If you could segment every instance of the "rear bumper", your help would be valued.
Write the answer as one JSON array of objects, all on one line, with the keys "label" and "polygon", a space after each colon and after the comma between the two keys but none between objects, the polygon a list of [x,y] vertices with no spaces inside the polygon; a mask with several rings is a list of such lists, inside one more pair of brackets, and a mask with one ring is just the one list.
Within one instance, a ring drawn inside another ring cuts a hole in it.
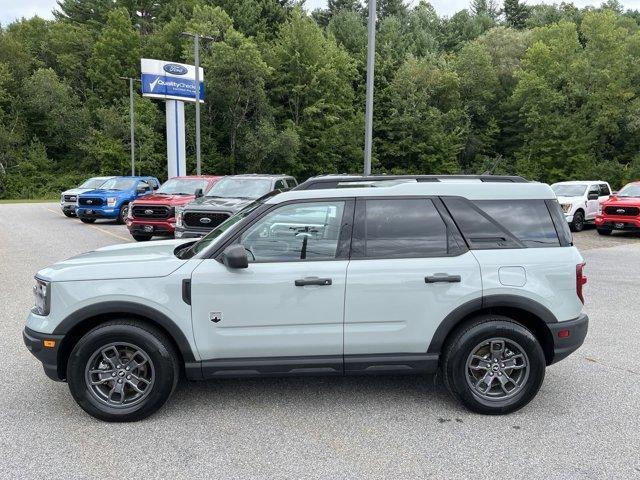
[{"label": "rear bumper", "polygon": [[162,235],[173,236],[175,229],[175,218],[168,218],[166,219],[159,220],[127,219],[126,224],[131,234],[150,235]]},{"label": "rear bumper", "polygon": [[578,318],[571,320],[547,324],[551,332],[553,340],[554,350],[553,358],[551,364],[555,363],[565,358],[579,348],[583,343],[586,337],[588,329],[588,316],[582,313]]},{"label": "rear bumper", "polygon": [[[56,335],[39,333],[26,327],[23,331],[23,340],[27,348],[42,364],[46,375],[51,379],[57,381],[64,381],[64,376],[60,375],[58,369],[58,350],[65,335]],[[44,346],[44,340],[54,340],[55,346],[50,348]]]},{"label": "rear bumper", "polygon": [[94,208],[92,209],[84,207],[76,207],[76,215],[80,218],[88,218],[95,219],[106,218],[113,219],[118,218],[119,214],[119,207],[99,208]]}]

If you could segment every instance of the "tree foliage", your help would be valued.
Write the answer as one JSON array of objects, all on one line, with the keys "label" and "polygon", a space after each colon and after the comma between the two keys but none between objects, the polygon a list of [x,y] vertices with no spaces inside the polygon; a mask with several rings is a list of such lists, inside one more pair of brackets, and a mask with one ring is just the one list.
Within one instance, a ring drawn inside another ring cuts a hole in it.
[{"label": "tree foliage", "polygon": [[[361,171],[363,146],[368,2],[360,0],[329,0],[326,8],[309,13],[295,0],[59,0],[52,20],[22,19],[0,28],[0,197],[47,197],[91,174],[127,174],[130,169],[128,88],[122,77],[138,77],[140,56],[189,63],[193,61],[193,40],[180,35],[187,30],[214,38],[201,44],[201,62],[205,70],[206,100],[202,109],[202,148],[204,173],[285,172],[302,178],[320,173]],[[511,173],[542,181],[593,177],[608,180],[616,185],[640,177],[640,13],[625,10],[617,0],[608,0],[596,8],[579,8],[570,3],[542,4],[521,0],[471,0],[467,9],[442,18],[426,0],[408,4],[401,0],[378,0],[375,70],[373,167],[376,172],[449,173]],[[135,94],[137,170],[141,173],[166,177],[165,105]],[[193,105],[187,105],[187,167],[195,170]]]}]

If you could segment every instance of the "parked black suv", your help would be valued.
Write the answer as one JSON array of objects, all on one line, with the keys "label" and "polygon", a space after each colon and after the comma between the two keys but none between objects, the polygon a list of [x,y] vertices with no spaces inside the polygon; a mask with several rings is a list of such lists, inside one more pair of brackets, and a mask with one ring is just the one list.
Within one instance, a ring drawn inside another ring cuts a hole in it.
[{"label": "parked black suv", "polygon": [[246,174],[242,175],[227,176],[218,181],[205,195],[182,207],[176,208],[176,217],[175,238],[197,238],[205,235],[218,225],[253,201],[273,191],[285,191],[296,187],[298,183],[294,177],[286,175],[256,174]]}]

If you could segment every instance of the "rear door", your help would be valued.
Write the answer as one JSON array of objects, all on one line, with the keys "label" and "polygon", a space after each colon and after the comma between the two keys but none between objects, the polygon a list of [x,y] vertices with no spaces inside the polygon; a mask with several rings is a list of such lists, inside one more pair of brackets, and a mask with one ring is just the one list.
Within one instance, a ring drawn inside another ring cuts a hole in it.
[{"label": "rear door", "polygon": [[348,267],[345,306],[345,324],[344,343],[346,372],[373,368],[365,355],[379,355],[378,363],[398,364],[396,360],[406,354],[425,354],[436,330],[446,316],[459,306],[473,300],[481,301],[482,289],[480,269],[477,260],[468,250],[440,201],[434,198],[379,198],[357,199],[351,260]]}]

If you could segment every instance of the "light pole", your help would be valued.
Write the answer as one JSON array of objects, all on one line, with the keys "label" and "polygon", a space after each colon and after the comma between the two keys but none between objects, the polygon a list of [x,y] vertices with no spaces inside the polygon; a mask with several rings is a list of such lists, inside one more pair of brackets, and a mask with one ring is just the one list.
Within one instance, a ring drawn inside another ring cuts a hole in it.
[{"label": "light pole", "polygon": [[374,70],[375,56],[376,0],[369,0],[368,27],[367,67],[366,88],[365,125],[364,169],[364,175],[371,175],[371,169],[372,135],[373,109]]},{"label": "light pole", "polygon": [[194,52],[195,74],[195,110],[196,118],[195,122],[196,136],[196,174],[201,176],[201,146],[200,123],[200,80],[199,76],[200,62],[199,47],[200,39],[213,41],[216,40],[212,37],[201,35],[197,33],[194,34],[189,32],[182,32],[181,35],[194,38]]},{"label": "light pole", "polygon": [[133,88],[134,81],[138,81],[140,80],[129,77],[118,77],[124,80],[128,80],[129,84],[130,128],[131,158],[131,175],[135,177],[135,128],[134,105],[134,86]]}]

